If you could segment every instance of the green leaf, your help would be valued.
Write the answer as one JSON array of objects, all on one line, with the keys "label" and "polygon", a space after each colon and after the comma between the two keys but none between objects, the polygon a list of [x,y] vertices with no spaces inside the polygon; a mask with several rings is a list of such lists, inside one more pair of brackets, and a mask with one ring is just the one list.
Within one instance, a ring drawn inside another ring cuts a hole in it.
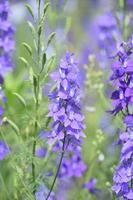
[{"label": "green leaf", "polygon": [[31,82],[32,83],[33,83],[33,79],[34,73],[32,67],[30,67],[29,70],[29,78]]},{"label": "green leaf", "polygon": [[46,53],[44,52],[42,59],[42,67],[46,64],[47,56],[46,58]]},{"label": "green leaf", "polygon": [[27,22],[30,30],[33,36],[34,38],[35,36],[36,31],[33,25],[29,20],[28,22]]},{"label": "green leaf", "polygon": [[36,75],[34,73],[33,78],[33,84],[36,89],[38,85],[38,80]]},{"label": "green leaf", "polygon": [[28,52],[31,56],[32,54],[32,49],[27,43],[23,42],[22,44]]},{"label": "green leaf", "polygon": [[38,32],[39,37],[40,36],[42,31],[42,25],[39,25]]},{"label": "green leaf", "polygon": [[40,6],[41,0],[37,0],[38,6]]},{"label": "green leaf", "polygon": [[4,117],[3,121],[6,122],[10,123],[9,124],[18,135],[20,134],[20,131],[17,125],[11,120],[6,117]]},{"label": "green leaf", "polygon": [[43,13],[45,13],[42,15],[45,15],[49,6],[50,6],[50,5],[49,1],[48,3],[45,4],[47,5],[45,5]]},{"label": "green leaf", "polygon": [[47,56],[46,58],[46,53],[44,51],[42,59],[42,66],[40,72],[40,74],[43,72],[45,64],[46,64]]},{"label": "green leaf", "polygon": [[32,17],[34,20],[34,15],[32,7],[28,4],[25,5]]},{"label": "green leaf", "polygon": [[28,64],[28,61],[23,57],[19,57],[19,60],[23,62],[23,63],[27,68]]},{"label": "green leaf", "polygon": [[26,107],[26,103],[23,97],[19,94],[15,92],[13,94],[15,95],[22,104],[25,108]]},{"label": "green leaf", "polygon": [[35,100],[36,101],[39,93],[39,89],[38,82],[38,78],[34,73],[33,78],[33,84],[34,88]]},{"label": "green leaf", "polygon": [[44,72],[48,73],[52,70],[54,66],[55,56],[52,56],[49,60],[47,66],[46,67],[46,71]]},{"label": "green leaf", "polygon": [[42,30],[43,29],[43,25],[45,20],[45,15],[46,17],[47,10],[50,4],[51,3],[46,3],[45,8],[44,6],[43,14],[41,18],[39,24],[39,28],[40,26]]},{"label": "green leaf", "polygon": [[49,45],[55,36],[56,34],[57,33],[53,32],[49,35],[48,40],[47,46],[49,46]]}]

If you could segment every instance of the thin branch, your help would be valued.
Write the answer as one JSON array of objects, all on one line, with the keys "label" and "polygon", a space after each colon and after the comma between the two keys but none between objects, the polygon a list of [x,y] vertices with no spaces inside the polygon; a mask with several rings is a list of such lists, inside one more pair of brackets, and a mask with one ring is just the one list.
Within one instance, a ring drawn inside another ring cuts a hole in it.
[{"label": "thin branch", "polygon": [[52,192],[56,181],[59,174],[62,163],[64,157],[65,151],[65,145],[66,137],[66,133],[65,133],[62,147],[62,151],[61,156],[57,170],[52,184],[49,192],[46,198],[46,200],[48,200]]}]

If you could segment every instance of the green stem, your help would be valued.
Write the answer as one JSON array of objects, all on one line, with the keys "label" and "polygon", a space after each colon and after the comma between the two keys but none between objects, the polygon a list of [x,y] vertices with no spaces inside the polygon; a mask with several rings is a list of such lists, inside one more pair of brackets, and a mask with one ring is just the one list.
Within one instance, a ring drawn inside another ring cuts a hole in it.
[{"label": "green stem", "polygon": [[36,192],[35,177],[35,165],[34,161],[36,149],[36,137],[38,130],[38,121],[39,117],[38,117],[39,101],[39,97],[38,99],[39,95],[39,79],[37,82],[37,90],[34,90],[35,102],[35,117],[34,132],[34,138],[32,152],[32,179],[34,188],[33,191],[33,192],[34,197]]},{"label": "green stem", "polygon": [[[37,74],[36,83],[37,84],[33,83],[34,92],[35,102],[35,116],[34,133],[34,138],[32,150],[32,174],[33,190],[33,195],[35,198],[36,188],[36,182],[35,184],[36,178],[36,173],[34,160],[35,156],[36,148],[36,136],[38,132],[38,122],[39,118],[38,114],[39,106],[39,100],[40,84],[40,76],[38,75]],[[40,63],[40,56],[41,48],[40,44],[41,36],[38,32],[37,37],[37,43],[38,41],[37,50],[37,63],[39,69]],[[39,28],[40,16],[40,2],[38,5],[38,26]]]},{"label": "green stem", "polygon": [[[40,52],[41,48],[40,50],[41,38],[41,36],[38,31],[38,43],[37,47],[38,45],[37,49],[38,63],[38,68],[40,64]],[[40,3],[38,6],[38,27],[39,29],[40,17]]]},{"label": "green stem", "polygon": [[127,33],[128,35],[127,26],[126,20],[127,22],[126,17],[126,13],[127,9],[126,4],[126,0],[122,0],[122,7],[121,7],[123,14],[124,17],[123,22],[123,38],[125,42],[127,39]]},{"label": "green stem", "polygon": [[66,138],[66,134],[65,132],[63,143],[61,156],[57,170],[53,181],[49,192],[46,198],[46,200],[48,200],[52,192],[57,179],[58,175],[59,174],[62,163],[64,157],[65,151],[65,144]]},{"label": "green stem", "polygon": [[123,13],[123,19],[124,17],[122,25],[123,34],[123,38],[125,42],[127,39],[128,32],[127,28],[128,30],[127,24],[126,20],[127,21],[126,17],[127,18],[126,16],[127,8],[126,0],[119,0],[119,7],[122,13]]}]

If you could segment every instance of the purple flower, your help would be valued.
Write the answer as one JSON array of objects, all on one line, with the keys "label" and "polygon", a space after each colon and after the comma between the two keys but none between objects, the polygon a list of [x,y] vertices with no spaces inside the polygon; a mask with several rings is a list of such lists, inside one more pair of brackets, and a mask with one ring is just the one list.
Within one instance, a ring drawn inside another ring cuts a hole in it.
[{"label": "purple flower", "polygon": [[[35,195],[36,195],[36,200],[45,200],[48,192],[48,188],[46,186],[42,185],[41,185]],[[49,198],[49,200],[54,200],[55,199],[54,196],[55,196],[53,192],[52,192]]]},{"label": "purple flower", "polygon": [[127,115],[124,120],[124,121],[127,126],[127,127],[132,129],[133,127],[133,115]]},{"label": "purple flower", "polygon": [[0,140],[0,160],[4,160],[7,155],[11,152],[10,148],[8,146],[4,141]]},{"label": "purple flower", "polygon": [[3,114],[4,114],[4,110],[2,106],[0,106],[0,126],[2,124]]},{"label": "purple flower", "polygon": [[112,70],[113,72],[110,78],[111,82],[112,80],[114,85],[115,84],[117,89],[112,93],[111,98],[113,101],[114,110],[111,111],[111,113],[115,115],[122,111],[128,112],[128,107],[132,106],[133,102],[133,66],[132,68],[133,60],[133,53],[132,55],[133,47],[133,43],[130,39],[128,43],[123,42],[118,50],[118,51],[114,57],[114,58],[118,60],[116,61],[112,64]]},{"label": "purple flower", "polygon": [[101,53],[104,57],[108,56],[109,57],[111,53],[112,56],[112,54],[116,49],[116,41],[120,36],[119,30],[118,30],[117,26],[117,22],[115,18],[112,13],[108,12],[110,13],[106,13],[98,19],[98,33],[99,31],[98,38],[98,44],[101,51],[102,49]]},{"label": "purple flower", "polygon": [[74,147],[69,147],[67,150],[67,156],[64,158],[60,174],[60,178],[79,178],[83,177],[83,176],[87,169],[87,167],[82,158],[81,149],[81,147],[77,146],[79,147],[73,148]]},{"label": "purple flower", "polygon": [[4,110],[2,106],[0,106],[0,117],[3,116]]},{"label": "purple flower", "polygon": [[[9,4],[8,0],[0,0],[0,85],[2,86],[4,83],[4,79],[5,75],[13,69],[12,55],[13,49],[14,51],[15,43],[13,38],[14,34],[14,31],[12,26],[8,19],[9,11]],[[0,91],[0,101],[1,99],[4,104],[7,100],[7,99],[5,96],[3,91],[1,89]],[[3,112],[3,107],[0,106],[0,125],[2,124]]]},{"label": "purple flower", "polygon": [[49,107],[50,111],[48,116],[53,118],[52,131],[49,135],[50,143],[54,143],[61,140],[61,142],[66,134],[66,140],[69,140],[69,142],[73,142],[76,140],[80,140],[80,138],[85,137],[83,130],[86,127],[83,123],[84,117],[81,112],[80,97],[80,93],[78,81],[77,79],[78,75],[78,69],[77,62],[74,58],[74,54],[67,53],[66,55],[66,59],[61,60],[59,68],[59,70],[55,72],[51,75],[56,84],[55,88],[51,94],[49,95],[52,102]]},{"label": "purple flower", "polygon": [[123,42],[120,46],[119,50],[118,51],[114,57],[114,58],[118,60],[113,63],[112,68],[113,74],[112,74],[110,79],[116,87],[116,90],[112,92],[111,98],[113,101],[114,108],[115,109],[110,112],[115,115],[119,113],[120,112],[122,112],[124,118],[123,121],[126,127],[126,129],[122,134],[121,132],[119,140],[121,145],[122,143],[121,156],[119,165],[117,168],[113,178],[114,182],[114,186],[112,188],[115,192],[118,197],[121,197],[126,200],[133,199],[133,184],[132,186],[133,178],[133,125],[133,118],[132,109],[131,109],[133,105],[133,72],[133,43],[132,39],[127,42],[127,43]]},{"label": "purple flower", "polygon": [[36,152],[36,156],[41,157],[39,158],[44,158],[46,156],[47,150],[46,148],[42,147],[41,147],[37,149]]},{"label": "purple flower", "polygon": [[[14,35],[14,31],[12,27],[12,26],[8,20],[9,8],[9,4],[8,0],[1,0],[0,3],[0,73],[1,81],[2,79],[2,77],[6,74],[11,71],[13,67],[13,63],[11,57],[12,51],[14,50],[15,44],[13,37]],[[3,81],[2,80],[1,82],[2,83]]]},{"label": "purple flower", "polygon": [[97,180],[93,178],[91,178],[89,182],[84,185],[85,188],[89,190],[90,193],[95,193],[96,189],[96,186]]}]

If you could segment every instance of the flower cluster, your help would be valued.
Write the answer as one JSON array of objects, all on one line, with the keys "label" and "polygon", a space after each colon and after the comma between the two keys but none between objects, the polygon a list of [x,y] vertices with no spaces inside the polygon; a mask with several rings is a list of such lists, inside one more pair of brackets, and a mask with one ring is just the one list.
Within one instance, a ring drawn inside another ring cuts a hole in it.
[{"label": "flower cluster", "polygon": [[[116,172],[114,176],[114,180],[115,184],[113,187],[113,189],[116,193],[119,197],[120,196],[124,197],[125,200],[133,199],[133,161],[132,163],[133,155],[133,139],[132,135],[133,123],[133,117],[132,115],[132,119],[130,119],[128,115],[125,119],[126,124],[127,124],[127,128],[128,130],[120,135],[120,139],[123,145],[121,153],[120,165],[118,167]],[[128,120],[132,120],[132,128],[129,127],[127,123],[129,123],[127,122],[131,123],[131,121],[129,122]]]},{"label": "flower cluster", "polygon": [[118,28],[117,23],[117,21],[114,15],[110,12],[109,12],[107,13],[106,13],[97,19],[96,24],[96,34],[98,31],[98,34],[94,37],[97,38],[96,48],[98,46],[97,58],[100,62],[100,66],[102,66],[102,68],[106,68],[107,64],[109,63],[109,59],[108,58],[112,55],[113,55],[117,48],[117,44],[121,39],[121,32]]},{"label": "flower cluster", "polygon": [[15,45],[14,39],[13,38],[14,32],[13,28],[11,24],[8,20],[9,8],[9,4],[8,0],[1,0],[0,3],[0,81],[1,79],[0,83],[3,83],[3,81],[2,81],[5,74],[11,71],[13,67],[13,63],[12,61],[11,54],[14,49]]},{"label": "flower cluster", "polygon": [[66,134],[66,141],[68,141],[68,143],[77,141],[81,138],[85,136],[82,130],[86,127],[83,123],[84,117],[81,112],[80,97],[80,93],[78,81],[77,79],[78,75],[78,70],[77,63],[74,58],[74,54],[66,53],[66,59],[62,60],[61,60],[59,69],[58,71],[53,73],[52,76],[53,80],[57,82],[56,87],[53,91],[50,96],[50,98],[52,102],[49,107],[50,109],[49,117],[52,117],[54,121],[52,125],[52,131],[49,136],[50,138],[50,142],[55,143],[53,142],[58,141],[63,140]]},{"label": "flower cluster", "polygon": [[124,41],[120,46],[119,50],[115,56],[116,60],[112,65],[113,73],[111,76],[111,81],[113,81],[117,88],[112,94],[111,98],[113,101],[114,109],[110,112],[115,115],[119,113],[120,112],[122,112],[124,119],[124,124],[126,125],[126,129],[125,132],[121,133],[120,136],[120,142],[122,145],[121,157],[119,166],[118,167],[114,176],[114,184],[113,189],[117,195],[117,196],[122,197],[126,200],[133,199],[133,161],[132,163],[133,155],[133,116],[132,112],[133,102],[133,52],[133,44],[132,40],[128,40],[130,41],[126,43]]},{"label": "flower cluster", "polygon": [[[40,186],[37,191],[35,195],[36,196],[36,200],[42,200],[46,199],[47,194],[48,192],[48,188],[44,185],[40,185]],[[50,194],[49,200],[54,200],[55,198],[55,194],[52,192],[51,196]]]},{"label": "flower cluster", "polygon": [[[52,130],[49,134],[49,140],[50,144],[55,144],[53,150],[53,151],[58,152],[62,149],[66,152],[62,162],[61,168],[59,174],[60,181],[71,178],[81,178],[86,171],[87,167],[82,159],[81,145],[82,139],[85,136],[83,132],[85,126],[83,122],[84,118],[83,114],[81,112],[80,93],[80,89],[79,91],[80,86],[78,80],[79,71],[77,66],[78,64],[74,57],[74,55],[66,52],[66,58],[60,61],[59,71],[53,72],[52,77],[56,84],[55,88],[50,95],[50,98],[52,102],[49,107],[50,111],[48,116],[53,118]],[[64,143],[65,140],[65,145]]]},{"label": "flower cluster", "polygon": [[64,159],[62,165],[60,175],[61,178],[79,178],[83,177],[83,176],[87,169],[87,167],[82,158],[81,146],[80,148],[79,146],[75,148],[72,147],[71,149],[70,146],[67,150],[67,155]]},{"label": "flower cluster", "polygon": [[96,189],[97,180],[93,178],[91,178],[88,183],[85,184],[84,187],[85,188],[91,193],[93,194],[99,189]]},{"label": "flower cluster", "polygon": [[116,48],[116,39],[118,32],[117,27],[117,23],[115,17],[111,14],[113,13],[106,13],[105,15],[101,16],[101,18],[99,20],[98,25],[99,31],[99,35],[98,40],[99,48],[102,49],[103,52],[104,50],[108,57]]},{"label": "flower cluster", "polygon": [[0,140],[0,160],[4,160],[7,155],[11,152],[10,148],[8,146],[4,141]]},{"label": "flower cluster", "polygon": [[[14,31],[11,24],[8,20],[9,10],[9,4],[8,0],[1,0],[0,3],[0,88],[4,82],[4,78],[6,74],[12,70],[13,66],[12,57],[11,59],[11,54],[14,49],[15,43],[13,38],[14,32]],[[0,116],[0,120],[2,118],[3,112],[2,112]],[[2,110],[3,110],[2,106],[1,109]],[[2,93],[1,91],[0,93]]]},{"label": "flower cluster", "polygon": [[112,94],[111,98],[113,101],[114,110],[111,111],[111,113],[115,115],[121,111],[126,111],[127,115],[129,110],[129,109],[133,104],[133,65],[132,67],[133,61],[132,55],[133,47],[133,41],[131,40],[127,43],[123,42],[120,46],[118,53],[115,56],[116,60],[117,59],[112,65],[113,74],[111,75],[110,80],[116,83],[117,87],[117,88]]},{"label": "flower cluster", "polygon": [[[9,4],[8,0],[0,0],[0,105],[0,125],[2,125],[2,121],[4,113],[4,110],[3,105],[6,101],[7,100],[5,96],[3,89],[2,91],[2,86],[4,83],[4,78],[6,74],[12,70],[13,66],[12,58],[11,56],[13,49],[14,51],[15,43],[13,38],[14,32],[14,31],[11,24],[8,20],[9,10]],[[3,160],[5,157],[10,151],[8,146],[2,141],[0,143],[0,160]]]}]

